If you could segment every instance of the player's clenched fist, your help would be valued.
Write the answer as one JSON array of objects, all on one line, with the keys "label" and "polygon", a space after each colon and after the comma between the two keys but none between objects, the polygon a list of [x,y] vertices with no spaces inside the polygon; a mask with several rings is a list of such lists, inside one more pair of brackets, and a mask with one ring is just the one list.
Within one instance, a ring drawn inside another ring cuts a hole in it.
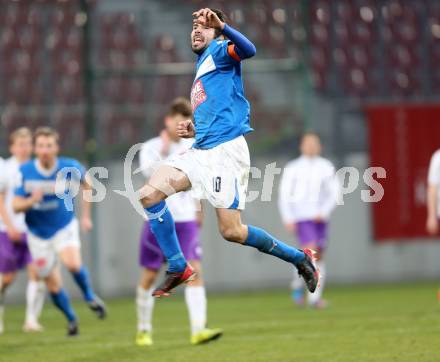
[{"label": "player's clenched fist", "polygon": [[208,8],[203,8],[193,13],[193,17],[194,17],[193,23],[196,23],[209,28],[215,28],[213,29],[223,30],[225,23],[221,21],[217,14],[215,12]]},{"label": "player's clenched fist", "polygon": [[195,136],[195,132],[194,125],[192,121],[188,119],[189,120],[180,121],[178,124],[177,129],[177,133],[179,137],[184,138],[192,138]]},{"label": "player's clenched fist", "polygon": [[37,190],[33,190],[31,194],[31,200],[34,202],[32,203],[37,203],[43,200],[44,194],[42,190],[36,189]]}]

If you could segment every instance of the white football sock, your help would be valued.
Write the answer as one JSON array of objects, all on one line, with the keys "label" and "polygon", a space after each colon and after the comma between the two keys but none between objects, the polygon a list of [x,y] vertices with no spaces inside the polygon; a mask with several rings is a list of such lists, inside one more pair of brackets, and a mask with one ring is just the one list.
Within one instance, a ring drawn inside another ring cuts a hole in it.
[{"label": "white football sock", "polygon": [[300,289],[304,287],[304,283],[303,279],[299,276],[298,272],[294,267],[293,274],[293,278],[291,284],[291,285],[292,290],[295,290]]},{"label": "white football sock", "polygon": [[187,286],[185,289],[185,299],[188,309],[191,327],[191,331],[192,335],[197,333],[206,328],[207,314],[207,301],[206,294],[204,286]]},{"label": "white football sock", "polygon": [[315,291],[314,293],[308,293],[308,301],[309,305],[313,305],[319,301],[322,297],[323,292],[324,288],[326,274],[325,267],[325,263],[321,260],[316,263],[318,268],[319,268],[320,274],[320,278],[319,285]]},{"label": "white football sock", "polygon": [[4,305],[2,304],[0,304],[0,333],[1,335],[4,331]]},{"label": "white football sock", "polygon": [[152,295],[154,290],[154,286],[148,290],[146,290],[138,285],[137,292],[136,303],[137,307],[138,331],[143,331],[152,332],[152,316],[154,307],[155,299]]},{"label": "white football sock", "polygon": [[44,304],[45,294],[45,286],[44,282],[39,281],[29,280],[27,285],[26,298],[27,305],[26,306],[26,318],[25,323],[33,325],[38,324],[38,320],[41,314],[42,309]]},{"label": "white football sock", "polygon": [[4,299],[3,280],[3,276],[4,275],[0,274],[0,333],[1,335],[4,331]]},{"label": "white football sock", "polygon": [[42,312],[44,304],[46,293],[46,286],[44,282],[45,281],[38,281],[37,284],[38,282],[37,294],[35,298],[34,310],[37,321],[38,322]]}]

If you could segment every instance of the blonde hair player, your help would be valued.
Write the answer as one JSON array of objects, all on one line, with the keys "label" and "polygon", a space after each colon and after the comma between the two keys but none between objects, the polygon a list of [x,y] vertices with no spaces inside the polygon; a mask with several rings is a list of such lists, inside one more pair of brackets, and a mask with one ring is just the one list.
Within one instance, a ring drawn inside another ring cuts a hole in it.
[{"label": "blonde hair player", "polygon": [[23,330],[27,332],[38,332],[43,329],[38,320],[44,304],[45,292],[44,283],[38,280],[37,272],[30,255],[26,233],[26,227],[23,214],[14,212],[12,208],[12,202],[15,186],[19,172],[19,167],[30,159],[32,155],[32,133],[28,128],[22,127],[12,132],[9,137],[9,149],[11,157],[4,161],[0,162],[0,334],[4,331],[3,317],[4,313],[4,301],[6,289],[13,283],[18,271],[26,267],[29,279],[26,292],[26,315]]}]

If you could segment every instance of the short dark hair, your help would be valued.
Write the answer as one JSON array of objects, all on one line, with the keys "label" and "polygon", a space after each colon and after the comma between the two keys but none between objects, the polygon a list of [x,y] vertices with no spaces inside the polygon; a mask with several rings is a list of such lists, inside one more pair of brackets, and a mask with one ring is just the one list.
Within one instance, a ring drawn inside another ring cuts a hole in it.
[{"label": "short dark hair", "polygon": [[35,141],[41,136],[46,137],[50,137],[54,138],[57,143],[59,142],[59,133],[54,129],[50,127],[46,126],[42,127],[37,128],[34,134],[34,137]]},{"label": "short dark hair", "polygon": [[[213,8],[210,8],[210,10],[214,12],[219,18],[222,22],[226,22],[228,19],[225,13],[221,10]],[[221,31],[217,29],[215,31],[215,36],[218,37],[221,35]]]},{"label": "short dark hair", "polygon": [[188,118],[192,117],[192,108],[191,104],[189,100],[183,97],[179,97],[175,99],[174,99],[169,108],[168,116],[183,115],[181,116],[188,117]]}]

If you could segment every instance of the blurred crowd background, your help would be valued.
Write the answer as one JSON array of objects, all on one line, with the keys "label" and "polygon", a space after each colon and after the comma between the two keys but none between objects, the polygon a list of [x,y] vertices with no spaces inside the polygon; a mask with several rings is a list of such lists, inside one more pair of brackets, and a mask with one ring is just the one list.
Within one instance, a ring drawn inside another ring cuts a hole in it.
[{"label": "blurred crowd background", "polygon": [[[244,32],[257,46],[257,57],[244,65],[246,92],[252,106],[252,122],[255,132],[248,137],[254,165],[263,169],[274,161],[280,167],[296,155],[299,137],[307,129],[321,134],[325,153],[338,167],[355,166],[361,173],[369,166],[384,166],[387,172],[384,202],[374,206],[361,202],[360,191],[369,188],[362,183],[336,211],[332,221],[328,268],[329,280],[334,283],[391,282],[439,278],[440,272],[440,247],[435,239],[428,239],[424,231],[426,174],[431,154],[440,147],[440,2],[435,0],[227,0],[220,1],[124,0],[0,0],[0,155],[7,156],[7,133],[20,126],[51,125],[59,131],[65,153],[79,158],[89,165],[106,166],[110,172],[106,181],[107,199],[95,207],[96,229],[83,249],[97,284],[105,296],[132,292],[137,277],[137,244],[142,221],[132,209],[128,201],[111,190],[124,189],[122,163],[130,146],[157,135],[162,127],[163,114],[170,101],[177,96],[188,96],[192,84],[195,58],[190,49],[189,38],[193,11],[206,6],[220,8],[229,16],[231,24]],[[263,257],[228,246],[218,235],[209,211],[203,233],[207,287],[215,289],[238,289],[245,285],[258,288],[287,286],[291,276],[287,266],[272,263]],[[250,204],[244,214],[245,220],[260,224],[284,239],[295,241],[283,229],[276,206],[279,176],[276,176],[272,201],[259,200]],[[259,189],[262,180],[251,180],[250,190]],[[135,184],[143,181],[137,176]]]}]

